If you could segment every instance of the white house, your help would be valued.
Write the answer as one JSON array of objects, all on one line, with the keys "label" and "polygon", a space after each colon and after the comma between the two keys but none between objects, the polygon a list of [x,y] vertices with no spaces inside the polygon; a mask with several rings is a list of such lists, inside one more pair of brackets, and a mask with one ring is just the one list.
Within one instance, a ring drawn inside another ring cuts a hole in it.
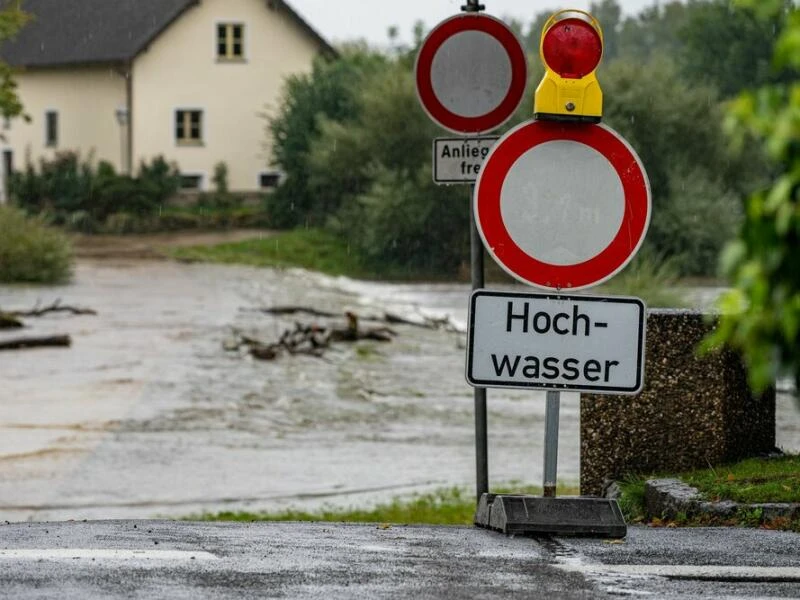
[{"label": "white house", "polygon": [[227,163],[231,190],[252,191],[276,186],[279,175],[270,168],[271,156],[263,115],[276,109],[286,76],[309,71],[316,55],[336,56],[335,50],[283,0],[26,0],[22,8],[35,17],[17,36],[0,47],[0,57],[15,68],[19,94],[31,121],[16,120],[4,130],[2,173],[62,150],[76,150],[86,157],[109,161],[121,172],[136,172],[139,162],[160,155],[179,166],[186,188],[209,189],[216,163]]}]

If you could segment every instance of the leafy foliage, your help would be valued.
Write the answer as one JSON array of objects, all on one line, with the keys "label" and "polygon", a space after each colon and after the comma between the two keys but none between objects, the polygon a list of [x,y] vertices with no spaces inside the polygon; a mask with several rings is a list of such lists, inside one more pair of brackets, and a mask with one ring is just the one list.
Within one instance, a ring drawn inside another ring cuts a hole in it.
[{"label": "leafy foliage", "polygon": [[9,180],[9,193],[16,204],[27,212],[46,215],[56,224],[84,227],[91,230],[104,223],[115,213],[143,216],[155,214],[180,187],[180,177],[176,168],[159,156],[150,163],[141,162],[138,178],[117,174],[111,164],[102,161],[95,167],[90,160],[83,160],[76,152],[59,152],[51,160],[41,159],[38,168],[28,162],[24,171],[13,173]]},{"label": "leafy foliage", "polygon": [[715,85],[723,97],[730,98],[744,89],[758,87],[790,77],[792,73],[773,69],[772,56],[775,34],[783,28],[784,15],[780,13],[765,17],[759,17],[754,10],[744,7],[735,8],[730,0],[715,0],[708,2],[694,2],[686,11],[685,21],[677,35],[681,42],[680,55],[681,70],[692,82],[709,82]]},{"label": "leafy foliage", "polygon": [[288,227],[300,224],[312,225],[321,224],[327,211],[323,200],[318,197],[319,189],[312,188],[309,181],[309,155],[312,147],[318,138],[321,119],[345,120],[354,116],[358,109],[357,97],[364,80],[383,66],[387,59],[380,54],[359,46],[343,49],[340,59],[333,62],[318,57],[310,74],[292,76],[286,82],[283,101],[276,116],[268,121],[268,134],[272,140],[275,164],[286,174],[284,182],[269,199],[268,208],[272,220],[276,226]]},{"label": "leafy foliage", "polygon": [[656,254],[672,257],[682,274],[706,274],[715,272],[719,252],[726,241],[734,236],[739,220],[734,194],[745,187],[759,163],[758,156],[730,151],[722,126],[722,112],[714,88],[698,85],[690,86],[682,80],[673,62],[665,58],[656,58],[648,62],[619,59],[605,69],[602,80],[606,92],[604,120],[622,134],[640,155],[649,176],[653,198],[653,216],[646,243]]},{"label": "leafy foliage", "polygon": [[[418,107],[412,73],[416,48],[394,45],[392,50],[383,56],[362,47],[350,48],[339,63],[318,63],[310,75],[289,80],[285,92],[285,105],[269,127],[281,167],[289,176],[270,201],[270,212],[276,225],[312,224],[338,233],[374,268],[379,266],[452,271],[468,259],[468,194],[465,189],[434,187],[430,177],[430,142],[441,133]],[[653,256],[664,256],[683,276],[715,274],[720,248],[734,236],[743,215],[736,197],[751,190],[765,171],[763,156],[749,144],[732,150],[723,129],[723,110],[718,89],[698,74],[704,69],[712,69],[719,58],[708,52],[691,64],[684,62],[683,47],[727,27],[742,34],[741,46],[770,45],[765,27],[752,25],[753,15],[730,14],[723,1],[658,4],[633,17],[623,17],[618,0],[598,0],[590,7],[604,25],[606,60],[599,75],[606,97],[605,120],[629,140],[640,154],[650,177],[654,200],[653,218],[647,245]],[[524,23],[514,23],[531,55],[537,54],[540,32],[551,11],[536,15],[526,33]],[[512,123],[531,118],[531,93],[541,75],[538,57],[532,60],[528,94]],[[741,89],[752,73],[750,69],[731,88]],[[743,50],[730,48],[724,61]],[[421,30],[417,28],[415,47],[421,42]],[[689,68],[697,70],[697,77],[687,75]]]},{"label": "leafy foliage", "polygon": [[21,211],[12,207],[0,207],[0,283],[30,282],[35,283],[58,283],[68,280],[71,274],[72,252],[71,245],[64,235],[46,227],[40,218],[29,218]]},{"label": "leafy foliage", "polygon": [[[0,60],[0,117],[7,119],[12,119],[20,116],[25,117],[24,108],[17,93],[17,85],[13,77],[13,71],[9,65]],[[32,18],[21,9],[21,0],[12,0],[5,3],[4,7],[0,12],[0,42],[13,38],[20,29]]]},{"label": "leafy foliage", "polygon": [[438,132],[418,105],[412,74],[406,66],[396,63],[372,79],[360,98],[358,117],[345,123],[323,122],[321,138],[311,154],[312,181],[318,189],[327,188],[328,226],[342,235],[371,266],[404,267],[436,273],[453,271],[468,254],[468,195],[464,189],[439,187],[433,184],[430,163],[430,143]]},{"label": "leafy foliage", "polygon": [[[772,384],[784,368],[800,383],[800,271],[798,267],[798,249],[800,245],[800,83],[796,80],[788,84],[777,84],[742,94],[731,107],[730,128],[742,144],[750,134],[762,143],[771,160],[774,176],[771,184],[745,198],[745,220],[738,239],[726,249],[724,263],[725,272],[732,278],[735,289],[723,297],[721,305],[723,314],[719,329],[709,341],[709,345],[726,342],[742,350],[749,367],[750,380],[755,388],[762,389]],[[742,4],[751,6],[772,17],[786,11],[787,26],[778,40],[775,50],[776,68],[800,69],[800,8],[787,9],[781,1],[759,3],[742,0]]]}]

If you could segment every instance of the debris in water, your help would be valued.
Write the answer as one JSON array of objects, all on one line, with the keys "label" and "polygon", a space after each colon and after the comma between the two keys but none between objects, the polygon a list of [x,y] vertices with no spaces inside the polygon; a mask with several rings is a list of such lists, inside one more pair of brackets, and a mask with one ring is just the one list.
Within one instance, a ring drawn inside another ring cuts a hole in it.
[{"label": "debris in water", "polygon": [[[259,360],[271,361],[276,359],[285,353],[292,355],[307,355],[319,357],[335,342],[353,342],[361,340],[371,340],[389,343],[397,333],[389,327],[360,328],[358,316],[351,312],[346,312],[347,324],[343,327],[326,327],[315,324],[306,325],[296,322],[294,328],[285,330],[277,342],[267,343],[250,336],[235,332],[235,339],[226,341],[222,346],[228,351],[238,351],[243,348],[247,349],[248,354]],[[310,312],[309,308],[290,311],[293,312]],[[288,314],[280,311],[276,314]]]}]

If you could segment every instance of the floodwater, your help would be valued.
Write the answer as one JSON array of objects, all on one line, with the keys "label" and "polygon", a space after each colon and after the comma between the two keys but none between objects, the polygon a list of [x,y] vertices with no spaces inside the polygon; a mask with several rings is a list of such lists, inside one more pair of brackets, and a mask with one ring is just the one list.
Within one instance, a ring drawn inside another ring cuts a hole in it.
[{"label": "floodwater", "polygon": [[[206,512],[365,505],[396,496],[448,486],[475,486],[473,399],[464,377],[465,326],[469,291],[467,285],[387,284],[361,282],[301,271],[143,261],[80,261],[72,285],[48,287],[0,286],[0,307],[17,310],[62,299],[63,303],[98,310],[99,316],[51,316],[29,320],[24,335],[67,333],[73,337],[72,348],[8,352],[0,354],[0,518],[12,521],[99,518],[179,517]],[[396,341],[336,345],[321,358],[288,355],[274,362],[259,362],[222,347],[235,329],[273,342],[296,321],[328,323],[308,316],[274,317],[255,310],[276,305],[300,305],[337,313],[350,310],[365,318],[390,311],[411,318],[449,316],[457,331],[396,325]],[[544,429],[544,393],[489,390],[490,477],[492,484],[541,484]],[[559,480],[577,484],[579,472],[578,395],[562,394]],[[800,417],[784,393],[779,402],[778,441],[786,450],[800,450]],[[21,335],[3,332],[0,339]]]}]

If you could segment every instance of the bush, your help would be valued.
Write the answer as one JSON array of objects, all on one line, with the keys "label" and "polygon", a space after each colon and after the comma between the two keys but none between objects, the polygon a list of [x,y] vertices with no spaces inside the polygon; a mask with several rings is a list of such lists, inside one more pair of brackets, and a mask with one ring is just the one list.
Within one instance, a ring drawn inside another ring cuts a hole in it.
[{"label": "bush", "polygon": [[71,245],[65,236],[45,226],[41,220],[28,218],[22,211],[9,207],[0,207],[0,282],[5,283],[27,282],[42,283],[56,283],[68,280],[71,274],[72,252]]},{"label": "bush", "polygon": [[376,272],[387,266],[393,273],[400,269],[431,274],[454,273],[469,254],[469,225],[468,196],[465,190],[454,187],[440,187],[433,183],[430,167],[425,166],[413,174],[406,175],[387,169],[381,171],[367,193],[357,196],[349,206],[340,211],[340,219],[337,223],[338,233],[349,242]]},{"label": "bush", "polygon": [[89,160],[82,160],[78,153],[68,151],[59,153],[51,160],[41,159],[38,170],[29,162],[24,171],[13,173],[9,181],[9,192],[15,203],[26,212],[34,214],[49,213],[53,223],[77,228],[83,231],[94,231],[115,213],[125,213],[145,217],[157,213],[180,186],[180,176],[176,168],[159,156],[150,163],[141,162],[138,178],[117,174],[111,164],[101,161],[95,168]]},{"label": "bush", "polygon": [[[341,122],[354,118],[360,111],[359,93],[370,76],[383,70],[389,64],[385,56],[364,47],[356,46],[343,49],[339,60],[329,61],[320,57],[315,62],[311,73],[288,77],[284,87],[283,98],[276,115],[268,120],[267,131],[274,149],[275,163],[286,175],[285,181],[266,201],[271,221],[278,227],[291,227],[297,225],[322,225],[330,213],[328,204],[319,200],[320,188],[311,186],[309,165],[312,148],[319,142],[322,122],[326,120]],[[353,156],[347,164],[353,164],[359,159]],[[327,193],[327,182],[321,191]]]}]

